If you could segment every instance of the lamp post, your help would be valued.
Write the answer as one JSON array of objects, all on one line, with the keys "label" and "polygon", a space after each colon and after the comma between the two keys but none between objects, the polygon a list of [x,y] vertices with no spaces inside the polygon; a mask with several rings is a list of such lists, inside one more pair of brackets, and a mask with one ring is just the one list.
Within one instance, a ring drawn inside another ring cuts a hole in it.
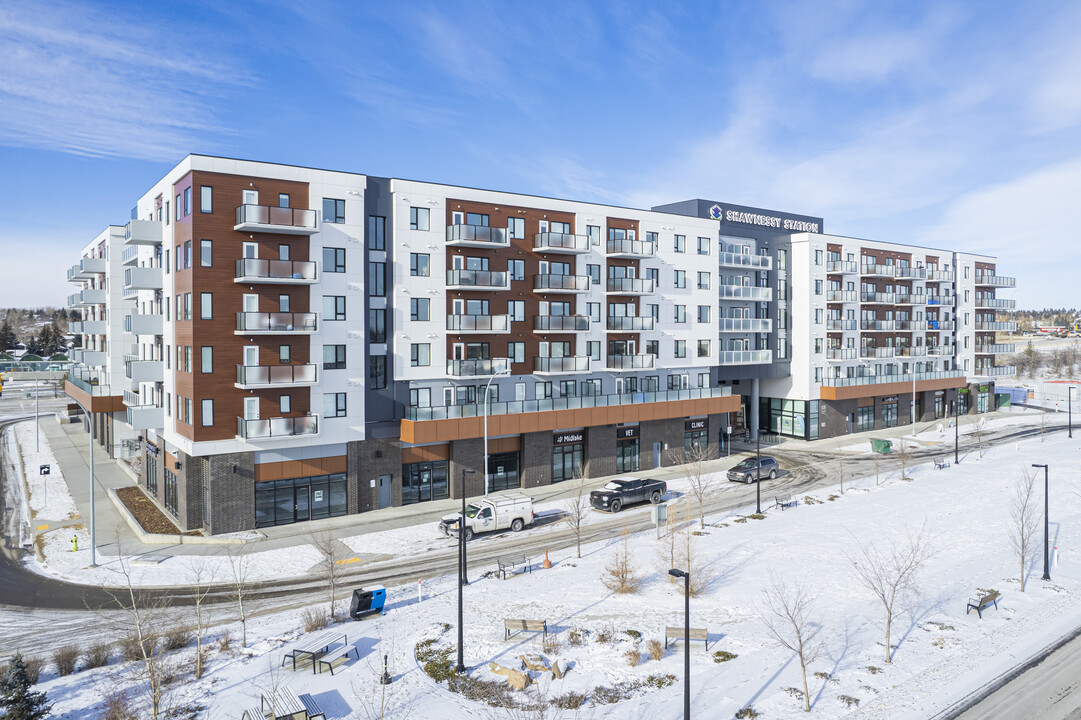
[{"label": "lamp post", "polygon": [[756,513],[761,514],[760,492],[761,470],[760,441],[761,432],[759,431],[756,435]]},{"label": "lamp post", "polygon": [[1067,390],[1068,402],[1068,437],[1072,439],[1072,391],[1076,388],[1073,386],[1068,386]]},{"label": "lamp post", "polygon": [[674,577],[679,578],[683,578],[685,582],[685,633],[684,638],[685,660],[684,703],[684,720],[689,720],[690,716],[690,698],[689,675],[690,671],[689,628],[689,573],[678,569],[670,569],[669,574]]},{"label": "lamp post", "polygon": [[1044,534],[1044,565],[1043,580],[1050,580],[1049,567],[1049,532],[1048,528],[1049,524],[1048,517],[1048,477],[1049,473],[1047,464],[1033,464],[1032,467],[1039,468],[1043,467],[1045,474],[1045,511]]},{"label": "lamp post", "polygon": [[89,410],[76,400],[76,402],[83,411],[88,420],[90,430],[89,435],[89,449],[90,455],[89,459],[90,475],[90,530],[91,540],[90,544],[91,558],[91,567],[97,567],[96,558],[95,509],[95,475],[94,446],[95,432],[92,414]]},{"label": "lamp post", "polygon": [[484,495],[487,496],[489,492],[489,471],[488,448],[488,426],[489,404],[489,394],[491,382],[497,376],[510,374],[510,368],[509,364],[505,368],[505,372],[500,372],[493,375],[487,382],[484,395],[483,424],[483,445],[484,463],[482,471],[484,478]]},{"label": "lamp post", "polygon": [[462,468],[462,511],[458,530],[459,538],[458,610],[458,647],[456,672],[465,672],[464,657],[463,598],[463,584],[468,584],[465,578],[466,570],[466,552],[465,537],[466,533],[465,478],[467,474],[474,474],[475,471]]},{"label": "lamp post", "polygon": [[954,402],[955,418],[954,416],[955,434],[955,465],[959,463],[959,417],[960,395],[959,393]]},{"label": "lamp post", "polygon": [[912,380],[912,389],[911,410],[910,410],[912,418],[912,433],[914,440],[916,435],[916,362],[914,361],[911,368]]}]

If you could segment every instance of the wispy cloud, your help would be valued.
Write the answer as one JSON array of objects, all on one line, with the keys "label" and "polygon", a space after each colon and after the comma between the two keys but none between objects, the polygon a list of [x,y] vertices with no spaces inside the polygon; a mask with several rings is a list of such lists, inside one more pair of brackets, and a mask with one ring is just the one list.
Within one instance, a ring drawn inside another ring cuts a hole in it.
[{"label": "wispy cloud", "polygon": [[118,16],[119,10],[105,11],[87,3],[33,3],[1,2],[0,11],[0,144],[34,147],[90,156],[111,156],[150,159],[173,159],[205,141],[206,134],[229,132],[220,121],[212,103],[224,89],[251,82],[248,74],[236,64],[208,54],[204,42],[198,53],[181,40],[186,36],[163,24]]}]

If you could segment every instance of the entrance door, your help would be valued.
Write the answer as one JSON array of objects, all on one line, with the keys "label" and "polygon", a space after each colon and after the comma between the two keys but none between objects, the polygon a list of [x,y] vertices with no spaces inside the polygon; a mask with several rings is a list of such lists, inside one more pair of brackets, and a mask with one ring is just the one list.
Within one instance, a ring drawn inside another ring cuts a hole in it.
[{"label": "entrance door", "polygon": [[257,366],[259,363],[259,346],[244,346],[243,351],[243,364],[246,366]]},{"label": "entrance door", "polygon": [[244,419],[249,420],[255,420],[259,419],[259,397],[245,397],[243,406],[244,410]]},{"label": "entrance door", "polygon": [[383,508],[390,507],[392,503],[392,479],[390,475],[383,475],[378,477],[378,508]]},{"label": "entrance door", "polygon": [[653,443],[653,469],[657,469],[661,468],[662,456],[662,443],[658,441]]},{"label": "entrance door", "polygon": [[245,293],[243,295],[242,302],[243,312],[258,312],[258,294],[253,294]]},{"label": "entrance door", "polygon": [[299,486],[294,488],[295,498],[295,521],[306,521],[310,519],[310,486]]}]

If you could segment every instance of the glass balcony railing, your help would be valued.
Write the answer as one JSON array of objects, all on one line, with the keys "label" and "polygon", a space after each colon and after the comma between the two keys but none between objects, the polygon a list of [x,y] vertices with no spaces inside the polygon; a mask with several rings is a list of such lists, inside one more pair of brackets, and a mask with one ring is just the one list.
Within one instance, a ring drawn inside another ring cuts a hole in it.
[{"label": "glass balcony railing", "polygon": [[927,322],[927,331],[948,332],[953,332],[956,326],[954,321],[929,320]]},{"label": "glass balcony railing", "polygon": [[860,267],[858,263],[854,261],[829,261],[827,264],[827,273],[834,274],[840,273],[843,274],[858,274],[860,271]]},{"label": "glass balcony railing", "polygon": [[509,242],[506,228],[493,227],[463,224],[449,225],[446,229],[446,244],[452,246],[482,247],[501,246],[509,246]]},{"label": "glass balcony railing", "polygon": [[495,358],[493,359],[468,359],[464,360],[454,359],[447,360],[447,375],[453,377],[484,377],[509,373],[510,360],[506,358]]},{"label": "glass balcony railing", "polygon": [[738,300],[767,302],[772,300],[773,296],[773,289],[768,287],[756,287],[750,286],[728,285],[723,284],[718,287],[719,298],[723,300]]},{"label": "glass balcony railing", "polygon": [[773,257],[766,255],[757,255],[727,252],[721,252],[719,255],[719,266],[727,268],[738,268],[754,270],[758,271],[763,270],[771,270],[773,267]]},{"label": "glass balcony railing", "polygon": [[834,361],[855,360],[859,356],[859,352],[857,348],[826,348],[826,359]]},{"label": "glass balcony railing", "polygon": [[953,271],[932,269],[928,269],[926,281],[933,282],[955,282],[955,274]]},{"label": "glass balcony railing", "polygon": [[921,357],[927,355],[927,348],[924,346],[904,346],[896,348],[896,357]]},{"label": "glass balcony railing", "polygon": [[898,293],[896,296],[896,303],[900,305],[908,305],[927,304],[927,296],[922,294],[918,294]]},{"label": "glass balcony railing", "polygon": [[912,279],[926,279],[927,274],[927,270],[921,267],[905,266],[900,266],[898,277]]},{"label": "glass balcony railing", "polygon": [[641,332],[654,330],[656,321],[652,316],[608,316],[606,320],[606,330],[614,332]]},{"label": "glass balcony railing", "polygon": [[626,370],[653,369],[655,366],[656,357],[650,353],[645,355],[608,355],[606,366],[609,370]]},{"label": "glass balcony railing", "polygon": [[884,304],[896,304],[897,298],[896,293],[876,292],[863,292],[861,295],[861,302],[865,303]]},{"label": "glass balcony railing", "polygon": [[590,276],[542,274],[534,276],[534,289],[543,292],[566,292],[581,293],[590,291],[591,281]]},{"label": "glass balcony railing", "polygon": [[950,345],[931,345],[926,346],[927,356],[952,356],[954,353],[954,346]]},{"label": "glass balcony railing", "polygon": [[933,372],[916,373],[914,379],[912,374],[899,374],[867,375],[852,377],[831,377],[823,378],[819,385],[827,387],[846,387],[905,382],[932,380],[945,379],[954,379],[963,380],[966,376],[963,370],[950,370]]},{"label": "glass balcony railing", "polygon": [[975,348],[976,354],[1003,354],[1016,352],[1016,344],[1011,343],[989,344],[984,344],[976,343]]},{"label": "glass balcony railing", "polygon": [[927,331],[927,322],[923,321],[899,320],[901,321],[896,321],[898,330],[906,332],[921,331]]},{"label": "glass balcony railing", "polygon": [[1017,329],[1017,323],[1012,321],[994,322],[985,322],[977,321],[975,324],[975,331],[1015,332]]},{"label": "glass balcony railing", "polygon": [[255,365],[251,366],[237,365],[236,384],[246,388],[253,387],[282,387],[300,385],[309,385],[317,382],[317,366],[313,364],[301,364],[299,365]]},{"label": "glass balcony railing", "polygon": [[975,284],[978,286],[985,286],[1007,288],[1012,288],[1016,286],[1016,279],[1011,277],[997,276],[993,274],[981,273],[976,273],[975,278]]},{"label": "glass balcony railing", "polygon": [[611,239],[607,241],[606,249],[608,255],[628,257],[649,257],[655,254],[655,244],[651,242],[627,239]]},{"label": "glass balcony railing", "polygon": [[891,277],[900,277],[900,267],[895,265],[886,265],[867,263],[861,264],[860,273],[866,276]]},{"label": "glass balcony railing", "polygon": [[1016,306],[1016,301],[1011,299],[1001,299],[993,297],[983,296],[977,294],[975,304],[976,308],[987,308],[1014,309]]},{"label": "glass balcony railing", "polygon": [[262,439],[279,438],[303,435],[316,435],[319,431],[319,415],[307,415],[298,417],[281,417],[262,419],[246,419],[241,417],[237,417],[237,436],[246,439]]},{"label": "glass balcony railing", "polygon": [[735,365],[768,364],[772,362],[773,355],[771,350],[755,350],[733,351],[729,350],[719,352],[719,365]]},{"label": "glass balcony railing", "polygon": [[859,301],[859,295],[858,291],[852,290],[829,290],[827,293],[827,302],[845,302],[854,303]]},{"label": "glass balcony railing", "polygon": [[588,331],[590,326],[590,320],[587,316],[573,315],[554,316],[542,315],[534,317],[534,330],[541,332],[579,332]]},{"label": "glass balcony railing", "polygon": [[827,326],[827,331],[837,332],[852,331],[859,329],[859,321],[852,319],[828,319],[826,324]]},{"label": "glass balcony railing", "polygon": [[628,294],[635,295],[652,294],[655,289],[655,285],[654,280],[647,278],[639,278],[624,277],[620,278],[607,278],[607,292],[614,294]]},{"label": "glass balcony railing", "polygon": [[535,357],[534,373],[547,374],[586,373],[590,371],[590,356],[573,356],[569,357]]},{"label": "glass balcony railing", "polygon": [[506,333],[510,332],[510,315],[484,315],[448,314],[446,328],[449,333],[474,333],[479,332]]},{"label": "glass balcony railing", "polygon": [[571,254],[589,253],[590,249],[590,238],[586,235],[582,235],[548,232],[534,234],[534,251],[543,252]]},{"label": "glass balcony railing", "polygon": [[861,358],[882,359],[895,357],[897,348],[891,347],[864,347],[859,349]]},{"label": "glass balcony railing", "polygon": [[726,333],[768,333],[772,331],[772,319],[764,318],[727,318],[723,317],[718,320],[719,328],[719,332]]},{"label": "glass balcony railing", "polygon": [[84,368],[73,367],[68,369],[67,380],[84,392],[92,396],[108,396],[112,395],[110,387],[107,383],[104,371],[95,371]]},{"label": "glass balcony railing", "polygon": [[458,269],[447,270],[446,289],[467,290],[473,289],[494,290],[509,290],[508,273],[504,271],[489,271]]},{"label": "glass balcony railing", "polygon": [[293,234],[314,234],[317,230],[316,210],[248,204],[244,204],[236,207],[235,230]]},{"label": "glass balcony railing", "polygon": [[898,330],[897,321],[893,320],[862,320],[860,323],[860,330],[868,332],[893,332]]},{"label": "glass balcony railing", "polygon": [[236,317],[236,332],[242,333],[288,334],[293,333],[314,333],[317,329],[317,313],[277,313],[255,312],[237,312]]},{"label": "glass balcony railing", "polygon": [[299,261],[245,258],[236,261],[235,270],[235,281],[250,283],[309,284],[317,281],[316,263],[311,261]]},{"label": "glass balcony railing", "polygon": [[948,294],[943,294],[941,295],[930,295],[926,296],[926,304],[931,305],[953,306],[956,300],[955,296]]}]

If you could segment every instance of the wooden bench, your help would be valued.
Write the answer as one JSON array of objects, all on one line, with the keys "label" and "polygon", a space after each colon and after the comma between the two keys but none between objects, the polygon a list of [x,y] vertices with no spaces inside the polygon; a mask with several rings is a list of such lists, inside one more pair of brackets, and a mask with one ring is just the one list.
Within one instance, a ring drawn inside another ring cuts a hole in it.
[{"label": "wooden bench", "polygon": [[322,720],[326,720],[325,714],[320,708],[314,699],[310,694],[299,694],[298,698],[304,707],[308,720],[312,720],[315,718]]},{"label": "wooden bench", "polygon": [[938,470],[945,469],[950,467],[950,462],[944,457],[940,457],[934,459],[934,469]]},{"label": "wooden bench", "polygon": [[527,557],[523,555],[515,555],[511,556],[505,556],[497,558],[497,574],[501,574],[503,579],[506,580],[508,569],[513,574],[514,570],[519,567],[524,567],[531,574],[532,566]]},{"label": "wooden bench", "polygon": [[359,660],[359,652],[354,645],[343,645],[343,646],[316,657],[316,662],[318,666],[318,671],[322,670],[323,666],[330,670],[332,675],[334,674],[333,662],[348,656],[354,652]]},{"label": "wooden bench", "polygon": [[[681,627],[665,627],[665,648],[666,650],[670,642],[674,644],[676,642],[684,639],[685,633],[685,628]],[[692,641],[698,640],[703,641],[708,653],[708,631],[704,628],[689,628],[689,639]]]},{"label": "wooden bench", "polygon": [[993,591],[978,598],[978,601],[969,600],[967,604],[966,615],[970,613],[973,609],[977,610],[978,615],[982,620],[982,609],[986,609],[988,605],[993,605],[997,610],[997,601],[1000,597],[999,591]]},{"label": "wooden bench", "polygon": [[547,635],[547,625],[545,620],[509,619],[505,619],[505,641],[514,635],[523,632],[540,632],[545,639]]},{"label": "wooden bench", "polygon": [[798,505],[798,500],[793,499],[791,495],[780,495],[775,497],[775,507],[781,508],[782,510],[788,507],[793,507]]}]

